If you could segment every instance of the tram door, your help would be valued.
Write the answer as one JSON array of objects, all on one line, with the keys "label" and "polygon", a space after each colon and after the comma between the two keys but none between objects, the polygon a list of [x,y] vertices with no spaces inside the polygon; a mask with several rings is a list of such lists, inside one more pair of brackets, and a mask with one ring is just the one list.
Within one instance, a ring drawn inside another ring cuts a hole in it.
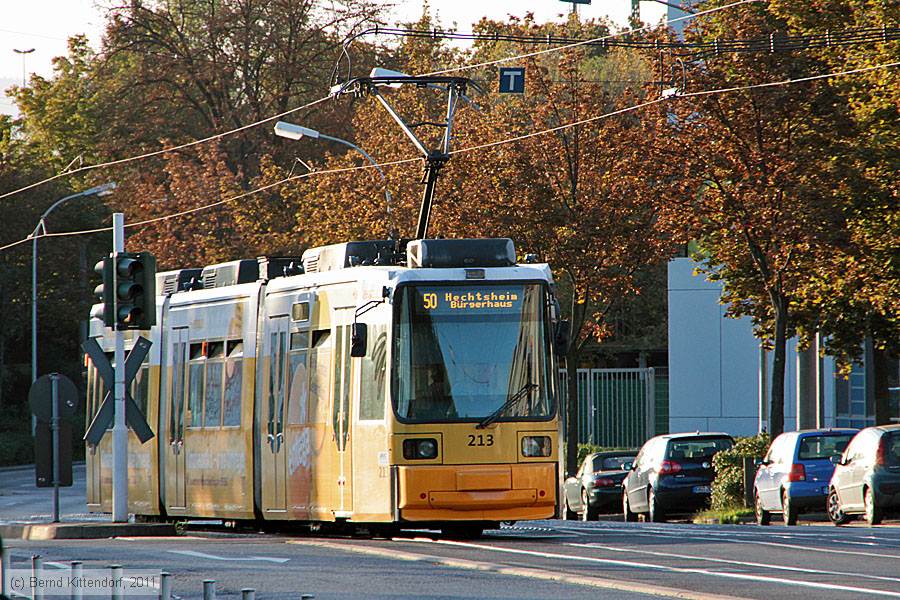
[{"label": "tram door", "polygon": [[354,309],[335,310],[334,327],[335,342],[334,351],[332,405],[332,421],[335,443],[338,454],[338,464],[339,468],[337,481],[339,502],[336,517],[349,517],[352,510],[352,478],[350,445],[351,441],[350,430],[351,421],[350,414],[352,386],[352,368],[353,362],[350,357],[351,325],[353,321]]},{"label": "tram door", "polygon": [[165,506],[169,509],[186,509],[186,450],[184,442],[185,420],[185,383],[186,365],[189,342],[189,333],[186,327],[172,330],[169,353],[172,358],[172,371],[167,390],[168,403],[167,410],[168,420],[167,424],[168,434],[165,455]]},{"label": "tram door", "polygon": [[268,512],[286,512],[287,469],[286,464],[287,447],[285,443],[286,361],[288,334],[288,316],[269,318],[266,330],[264,356],[268,358],[263,387],[264,397],[263,414],[265,426],[262,438],[264,443],[262,449],[262,497],[263,509]]}]

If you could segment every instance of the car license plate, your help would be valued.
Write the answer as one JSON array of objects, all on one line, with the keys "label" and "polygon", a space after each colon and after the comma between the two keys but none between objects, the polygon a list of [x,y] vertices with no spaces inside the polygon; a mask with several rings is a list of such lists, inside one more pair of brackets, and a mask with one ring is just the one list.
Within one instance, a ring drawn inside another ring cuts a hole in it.
[{"label": "car license plate", "polygon": [[694,486],[693,489],[693,493],[698,494],[707,494],[711,493],[711,489],[710,486],[704,486]]}]

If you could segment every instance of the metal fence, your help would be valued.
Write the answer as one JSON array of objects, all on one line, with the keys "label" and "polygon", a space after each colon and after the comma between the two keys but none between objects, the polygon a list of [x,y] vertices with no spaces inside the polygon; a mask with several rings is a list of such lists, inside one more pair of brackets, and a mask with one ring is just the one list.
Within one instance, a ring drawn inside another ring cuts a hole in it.
[{"label": "metal fence", "polygon": [[[667,415],[657,415],[661,408],[667,413],[667,397],[658,398],[655,369],[650,368],[591,369],[586,368],[578,369],[576,374],[578,386],[578,441],[608,447],[638,447],[651,437],[666,430]],[[561,368],[560,373],[561,397],[564,403],[567,393],[567,372]]]}]

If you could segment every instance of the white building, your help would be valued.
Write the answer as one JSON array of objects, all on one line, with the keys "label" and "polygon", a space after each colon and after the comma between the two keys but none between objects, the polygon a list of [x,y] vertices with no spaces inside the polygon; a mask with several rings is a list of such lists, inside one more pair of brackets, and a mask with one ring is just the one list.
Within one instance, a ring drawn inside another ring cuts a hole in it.
[{"label": "white building", "polygon": [[[673,432],[696,430],[724,431],[734,435],[752,435],[767,427],[772,352],[762,352],[749,318],[736,319],[724,318],[726,307],[720,303],[721,285],[694,274],[697,264],[689,258],[675,258],[668,264],[669,430]],[[874,389],[862,365],[855,366],[849,379],[835,377],[834,360],[829,357],[810,360],[810,370],[799,369],[800,361],[816,356],[814,352],[797,353],[795,340],[789,340],[785,378],[785,431],[796,429],[799,421],[801,428],[841,426],[863,427],[874,424]],[[799,405],[804,414],[798,415],[798,395],[808,401]],[[797,375],[809,373],[806,386]]]}]

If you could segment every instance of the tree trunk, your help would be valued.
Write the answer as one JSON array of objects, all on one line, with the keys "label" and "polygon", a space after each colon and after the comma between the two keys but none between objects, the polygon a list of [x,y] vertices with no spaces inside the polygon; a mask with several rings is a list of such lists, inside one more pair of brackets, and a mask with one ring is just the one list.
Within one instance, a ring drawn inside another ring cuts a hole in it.
[{"label": "tree trunk", "polygon": [[570,346],[566,359],[567,384],[566,407],[566,425],[565,438],[566,442],[565,463],[565,471],[566,477],[573,476],[578,468],[577,462],[578,448],[578,392],[577,369],[580,350],[577,343],[573,342]]},{"label": "tree trunk", "polygon": [[787,302],[783,297],[779,297],[774,303],[775,329],[774,351],[772,375],[770,416],[769,421],[769,430],[770,438],[774,439],[784,431],[784,410],[787,326],[788,315],[787,310]]},{"label": "tree trunk", "polygon": [[891,361],[887,350],[874,348],[871,353],[872,359],[872,365],[866,365],[867,372],[871,368],[871,372],[873,376],[875,419],[875,425],[883,425],[892,424],[891,417],[894,416],[891,413],[888,369]]}]

